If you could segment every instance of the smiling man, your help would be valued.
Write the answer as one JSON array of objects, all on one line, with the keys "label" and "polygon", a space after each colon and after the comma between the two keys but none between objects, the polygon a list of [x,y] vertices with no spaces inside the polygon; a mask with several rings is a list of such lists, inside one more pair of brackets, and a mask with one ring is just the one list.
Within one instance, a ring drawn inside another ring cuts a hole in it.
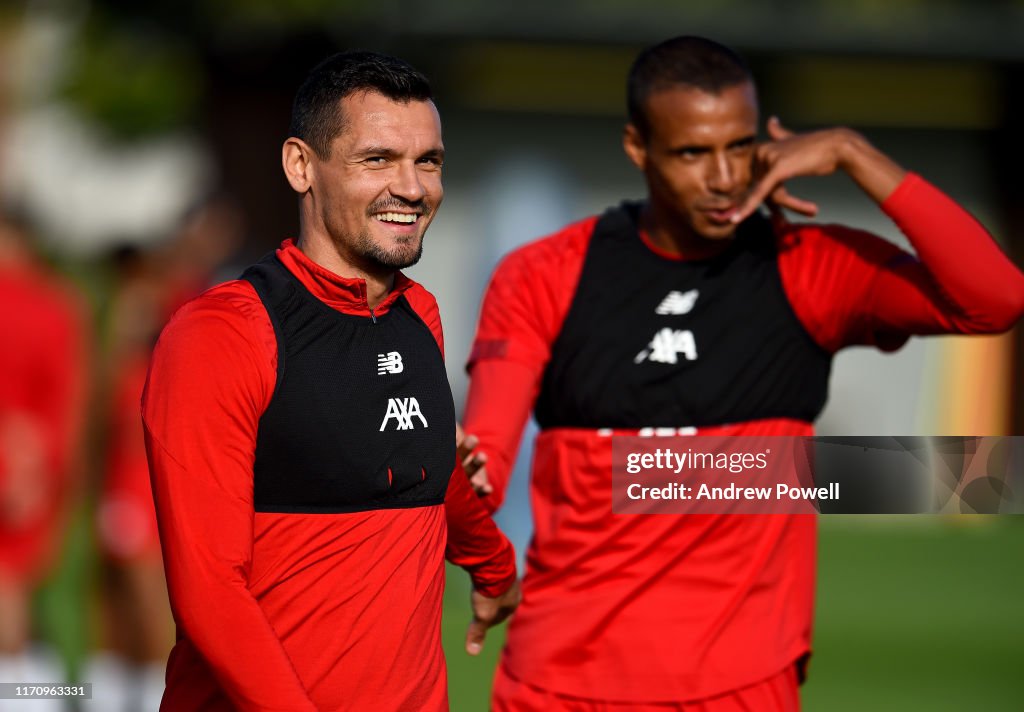
[{"label": "smiling man", "polygon": [[425,77],[400,60],[366,51],[334,55],[312,71],[297,94],[282,160],[287,181],[299,196],[300,233],[235,280],[215,287],[177,312],[157,344],[143,402],[143,416],[170,596],[179,636],[168,665],[164,710],[446,710],[448,706],[440,627],[445,557],[468,570],[473,580],[474,621],[467,636],[467,651],[478,652],[486,628],[506,617],[519,601],[513,554],[462,476],[452,478],[456,449],[454,409],[444,367],[440,321],[434,297],[399,271],[419,260],[425,232],[442,199],[441,169],[444,155],[439,118]]},{"label": "smiling man", "polygon": [[[905,171],[848,128],[793,135],[771,118],[766,143],[757,143],[759,116],[755,84],[744,62],[730,49],[703,38],[680,36],[641,52],[630,71],[624,150],[645,178],[648,196],[581,221],[512,253],[498,266],[487,291],[468,368],[471,378],[464,425],[480,444],[466,462],[475,486],[491,509],[500,506],[526,418],[532,408],[540,426],[530,478],[535,527],[523,586],[524,602],[511,625],[494,686],[494,711],[692,711],[794,710],[811,640],[815,554],[815,519],[809,516],[689,515],[631,516],[612,513],[612,434],[634,435],[653,427],[684,435],[809,435],[826,399],[831,357],[842,346],[867,343],[891,351],[913,334],[1000,332],[1012,326],[1024,309],[1024,278],[976,221],[935,187]],[[846,172],[904,231],[917,252],[917,258],[872,235],[842,226],[786,223],[778,207],[812,215],[818,207],[787,193],[782,181],[801,175],[822,175]],[[767,198],[775,220],[754,211]]]}]

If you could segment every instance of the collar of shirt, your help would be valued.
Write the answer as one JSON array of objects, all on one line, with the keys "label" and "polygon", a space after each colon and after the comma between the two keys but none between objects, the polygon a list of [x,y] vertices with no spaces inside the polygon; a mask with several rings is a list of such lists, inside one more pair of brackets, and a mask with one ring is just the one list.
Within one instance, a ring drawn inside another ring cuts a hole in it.
[{"label": "collar of shirt", "polygon": [[[312,260],[296,247],[294,240],[289,238],[283,241],[276,254],[288,270],[317,298],[340,312],[362,316],[372,315],[367,299],[366,282],[360,278],[345,278],[323,267]],[[385,298],[372,312],[373,316],[380,316],[388,311],[393,304],[414,282],[399,271],[395,275],[393,288]]]}]

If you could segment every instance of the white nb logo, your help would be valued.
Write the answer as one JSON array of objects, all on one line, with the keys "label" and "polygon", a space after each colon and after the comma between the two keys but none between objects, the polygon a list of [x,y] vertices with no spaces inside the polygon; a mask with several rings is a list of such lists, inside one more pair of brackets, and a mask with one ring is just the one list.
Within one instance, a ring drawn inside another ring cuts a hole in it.
[{"label": "white nb logo", "polygon": [[692,332],[688,330],[675,330],[664,328],[656,333],[649,345],[634,358],[634,363],[639,364],[646,360],[675,365],[678,361],[677,355],[681,353],[689,360],[697,360],[697,350],[695,340]]},{"label": "white nb logo", "polygon": [[662,301],[655,310],[657,315],[681,315],[689,313],[693,308],[697,300],[699,293],[697,289],[692,289],[684,293],[676,290],[671,291]]},{"label": "white nb logo", "polygon": [[427,421],[422,414],[417,400],[413,397],[407,398],[389,398],[387,410],[379,431],[384,431],[390,419],[394,418],[397,422],[397,430],[406,430],[414,428],[413,417],[418,417],[424,429],[429,427]]},{"label": "white nb logo", "polygon": [[397,374],[402,372],[404,367],[401,355],[397,351],[393,351],[386,354],[378,354],[377,361],[377,371],[378,375],[391,374]]}]

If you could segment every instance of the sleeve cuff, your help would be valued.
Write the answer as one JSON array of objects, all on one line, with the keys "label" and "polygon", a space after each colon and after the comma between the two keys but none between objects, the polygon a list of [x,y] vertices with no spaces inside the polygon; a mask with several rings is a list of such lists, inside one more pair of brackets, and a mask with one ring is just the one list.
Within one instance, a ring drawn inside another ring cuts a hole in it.
[{"label": "sleeve cuff", "polygon": [[506,540],[504,550],[499,556],[496,561],[469,572],[475,590],[485,596],[495,598],[506,592],[516,582],[517,576],[514,547]]},{"label": "sleeve cuff", "polygon": [[881,205],[883,212],[896,221],[899,215],[907,209],[908,204],[912,205],[918,201],[917,195],[921,188],[927,188],[931,185],[919,175],[909,171],[903,180]]}]

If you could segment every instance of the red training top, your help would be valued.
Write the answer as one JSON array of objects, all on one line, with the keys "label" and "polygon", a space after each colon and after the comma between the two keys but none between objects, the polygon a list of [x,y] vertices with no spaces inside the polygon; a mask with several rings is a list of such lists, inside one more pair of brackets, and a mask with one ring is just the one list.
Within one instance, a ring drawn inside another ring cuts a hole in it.
[{"label": "red training top", "polygon": [[[491,597],[504,592],[515,579],[514,555],[461,474],[451,479],[445,505],[336,514],[255,513],[253,502],[253,468],[258,423],[272,396],[276,378],[277,342],[268,314],[250,282],[238,280],[214,287],[176,312],[157,344],[143,400],[143,417],[172,608],[178,628],[178,641],[170,656],[163,710],[411,710],[447,710],[446,674],[440,636],[445,557],[469,571],[476,589]],[[289,240],[276,252],[281,261],[315,297],[337,311],[368,317],[365,281],[342,278],[311,261]],[[402,295],[427,324],[443,351],[440,319],[434,297],[399,272],[392,292],[375,310],[379,317]]]},{"label": "red training top", "polygon": [[[683,701],[705,698],[743,687],[778,673],[810,649],[815,557],[815,518],[806,516],[654,516],[614,515],[611,510],[612,439],[598,430],[553,427],[539,433],[530,479],[535,529],[528,553],[523,602],[510,626],[502,663],[511,676],[536,687],[581,698],[631,702]],[[838,225],[795,224],[777,226],[778,269],[786,296],[805,331],[829,354],[850,344],[872,344],[887,350],[898,348],[911,334],[988,333],[1009,329],[1024,311],[1024,278],[979,224],[949,198],[916,175],[910,175],[881,206],[912,242],[920,261],[878,237]],[[484,500],[492,510],[500,506],[525,423],[538,395],[549,359],[574,296],[596,218],[589,218],[512,252],[499,264],[487,291],[468,368],[472,378],[465,415],[466,432],[478,435],[495,492]],[[811,435],[812,422],[777,418],[698,429],[701,435]]]}]

